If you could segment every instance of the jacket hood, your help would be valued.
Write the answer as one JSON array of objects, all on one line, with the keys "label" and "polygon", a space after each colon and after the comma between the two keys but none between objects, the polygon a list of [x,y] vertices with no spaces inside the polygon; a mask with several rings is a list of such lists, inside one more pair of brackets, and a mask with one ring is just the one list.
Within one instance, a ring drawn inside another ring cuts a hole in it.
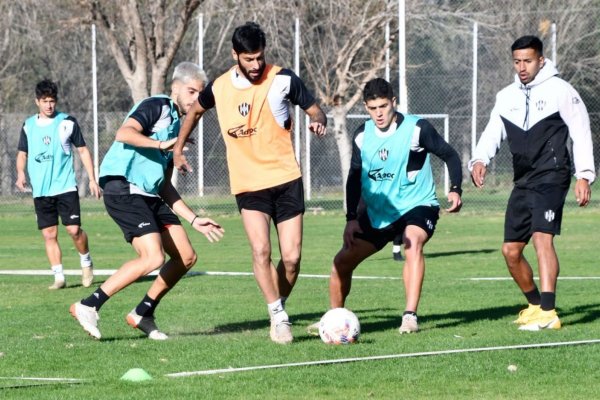
[{"label": "jacket hood", "polygon": [[521,83],[518,74],[514,74],[514,79],[516,84],[523,87],[531,87],[536,86],[547,80],[552,77],[558,75],[559,73],[554,63],[549,59],[545,59],[543,66],[533,80],[529,83],[525,85]]}]

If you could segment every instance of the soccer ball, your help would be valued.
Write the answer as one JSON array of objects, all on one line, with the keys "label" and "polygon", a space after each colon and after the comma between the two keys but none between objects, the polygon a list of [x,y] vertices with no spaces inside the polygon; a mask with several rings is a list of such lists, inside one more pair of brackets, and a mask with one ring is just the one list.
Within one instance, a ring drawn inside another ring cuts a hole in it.
[{"label": "soccer ball", "polygon": [[319,335],[323,342],[329,344],[348,344],[356,342],[358,340],[360,333],[360,324],[358,319],[353,312],[345,308],[336,308],[330,310],[323,315],[319,323]]}]

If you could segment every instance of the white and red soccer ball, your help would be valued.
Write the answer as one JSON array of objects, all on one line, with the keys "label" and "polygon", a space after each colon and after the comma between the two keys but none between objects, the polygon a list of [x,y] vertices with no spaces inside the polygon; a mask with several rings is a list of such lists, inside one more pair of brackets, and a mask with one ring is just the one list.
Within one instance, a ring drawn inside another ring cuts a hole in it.
[{"label": "white and red soccer ball", "polygon": [[319,323],[319,336],[321,337],[322,341],[328,344],[350,344],[356,342],[360,335],[360,324],[358,319],[353,312],[345,308],[336,308],[330,310],[323,315]]}]

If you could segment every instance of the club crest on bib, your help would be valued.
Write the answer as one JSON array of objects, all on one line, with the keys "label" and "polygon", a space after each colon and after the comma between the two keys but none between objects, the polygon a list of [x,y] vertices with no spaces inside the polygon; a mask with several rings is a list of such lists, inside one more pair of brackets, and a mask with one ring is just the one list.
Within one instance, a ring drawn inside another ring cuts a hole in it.
[{"label": "club crest on bib", "polygon": [[51,141],[51,137],[49,136],[45,136],[42,138],[42,142],[46,145],[49,145]]},{"label": "club crest on bib", "polygon": [[386,161],[388,157],[389,153],[389,151],[387,149],[383,148],[379,150],[379,156],[382,161]]},{"label": "club crest on bib", "polygon": [[238,110],[241,115],[245,117],[249,114],[251,105],[245,102],[238,105]]}]

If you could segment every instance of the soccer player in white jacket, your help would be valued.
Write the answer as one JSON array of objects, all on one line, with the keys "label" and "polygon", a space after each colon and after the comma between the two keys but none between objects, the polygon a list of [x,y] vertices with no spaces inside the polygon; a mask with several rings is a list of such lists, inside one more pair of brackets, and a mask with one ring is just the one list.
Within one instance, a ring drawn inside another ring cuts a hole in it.
[{"label": "soccer player in white jacket", "polygon": [[[502,141],[508,141],[513,159],[514,185],[507,206],[505,217],[504,240],[502,251],[509,271],[529,303],[514,322],[520,325],[519,330],[561,329],[561,322],[555,310],[556,281],[559,274],[559,262],[553,243],[554,236],[560,234],[563,208],[570,184],[572,175],[571,158],[567,145],[568,139],[572,139],[572,156],[575,168],[575,199],[582,208],[589,203],[591,195],[590,184],[595,180],[595,173],[589,117],[585,106],[576,90],[567,82],[558,77],[558,71],[552,62],[543,56],[543,45],[540,39],[534,36],[523,36],[515,41],[511,47],[514,67],[516,72],[515,81],[499,92],[487,126],[481,136],[472,159],[469,163],[473,183],[479,188],[483,187],[488,164],[497,152]],[[523,255],[524,248],[531,239],[533,243],[538,261],[541,293],[534,281],[532,268]]]}]

